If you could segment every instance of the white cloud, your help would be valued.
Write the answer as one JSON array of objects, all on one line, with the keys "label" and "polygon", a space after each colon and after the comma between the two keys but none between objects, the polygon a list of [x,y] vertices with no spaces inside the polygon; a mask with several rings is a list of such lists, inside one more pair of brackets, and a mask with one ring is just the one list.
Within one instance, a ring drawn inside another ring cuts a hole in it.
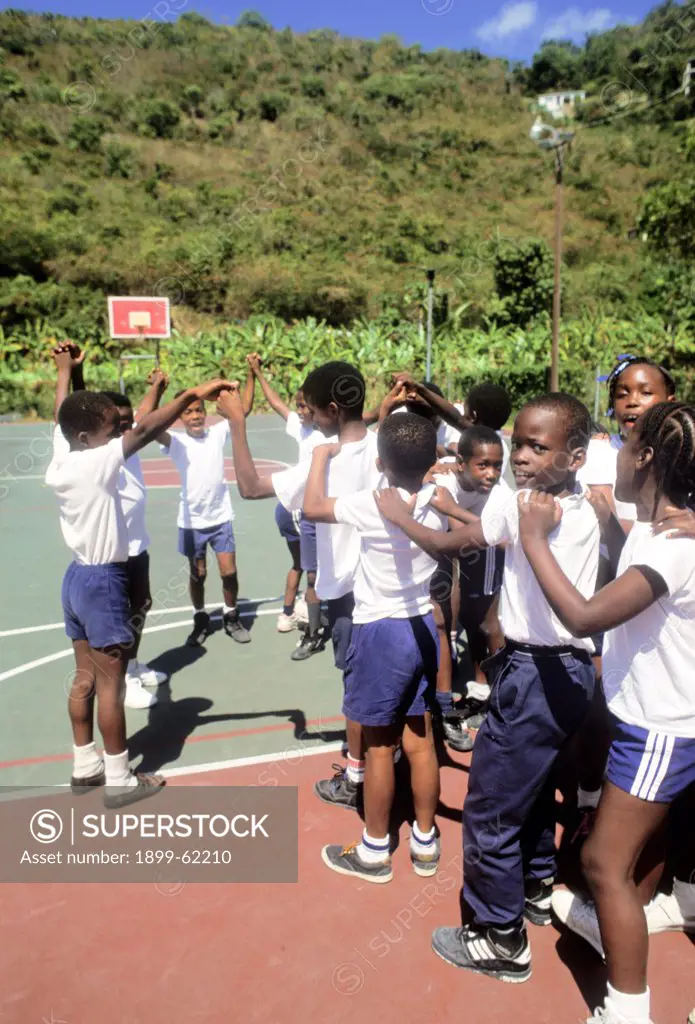
[{"label": "white cloud", "polygon": [[598,8],[583,12],[578,7],[570,7],[556,18],[546,23],[543,32],[543,38],[566,39],[582,42],[588,33],[603,31],[610,27],[614,21],[612,13],[608,8]]},{"label": "white cloud", "polygon": [[494,18],[480,25],[476,31],[479,38],[486,41],[501,39],[520,32],[531,27],[535,23],[538,13],[538,4],[532,0],[521,0],[521,2],[511,3],[502,7]]}]

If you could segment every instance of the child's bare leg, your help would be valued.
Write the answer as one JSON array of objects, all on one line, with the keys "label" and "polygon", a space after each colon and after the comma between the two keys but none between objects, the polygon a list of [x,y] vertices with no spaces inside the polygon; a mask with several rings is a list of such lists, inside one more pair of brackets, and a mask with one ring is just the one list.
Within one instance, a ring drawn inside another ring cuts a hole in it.
[{"label": "child's bare leg", "polygon": [[289,615],[293,611],[302,575],[300,555],[300,543],[298,539],[293,541],[287,541],[287,545],[292,559],[292,566],[287,575],[283,606],[285,613]]},{"label": "child's bare leg", "polygon": [[438,601],[433,598],[433,613],[437,631],[439,650],[439,661],[437,674],[436,689],[437,694],[451,694],[453,683],[453,666],[450,637],[452,620],[452,616],[450,596],[447,596]]},{"label": "child's bare leg", "polygon": [[409,761],[416,823],[421,833],[430,833],[435,823],[435,815],[440,793],[440,782],[439,767],[433,740],[431,721],[431,715],[428,713],[423,716],[407,718],[403,734],[403,750]]},{"label": "child's bare leg", "polygon": [[401,729],[397,726],[373,727],[363,726],[366,759],[364,781],[364,798],[365,828],[369,836],[376,838],[387,837],[389,821],[395,790],[394,751],[400,737]]},{"label": "child's bare leg", "polygon": [[189,591],[192,604],[195,611],[203,611],[205,607],[205,581],[207,573],[207,567],[205,557],[198,559],[189,559]]},{"label": "child's bare leg", "polygon": [[647,963],[648,941],[647,925],[641,898],[634,880],[635,867],[648,840],[662,825],[668,813],[668,805],[641,800],[605,782],[594,830],[582,850],[582,864],[596,903],[603,946],[606,953],[609,981],[614,990],[627,994],[641,994],[647,991]]},{"label": "child's bare leg", "polygon": [[305,594],[308,616],[308,632],[309,636],[314,636],[320,629],[321,616],[320,601],[315,589],[316,577],[316,572],[307,572],[307,588]]},{"label": "child's bare leg", "polygon": [[120,755],[127,749],[125,712],[124,707],[125,683],[125,674],[128,654],[117,647],[116,649],[89,649],[95,672],[97,701],[97,723],[103,739],[105,753],[109,755]]},{"label": "child's bare leg", "polygon": [[68,696],[68,712],[72,726],[73,742],[76,747],[83,747],[94,742],[94,704],[96,689],[96,670],[89,645],[86,640],[72,641],[75,658],[75,674]]},{"label": "child's bare leg", "polygon": [[217,556],[218,565],[222,583],[223,596],[225,611],[231,611],[236,609],[239,587],[235,552],[219,552]]},{"label": "child's bare leg", "polygon": [[128,650],[129,659],[134,662],[137,658],[147,615],[152,606],[152,602],[149,584],[149,568],[136,581],[134,587],[131,583],[129,587],[130,617],[130,624],[133,634],[133,641]]}]

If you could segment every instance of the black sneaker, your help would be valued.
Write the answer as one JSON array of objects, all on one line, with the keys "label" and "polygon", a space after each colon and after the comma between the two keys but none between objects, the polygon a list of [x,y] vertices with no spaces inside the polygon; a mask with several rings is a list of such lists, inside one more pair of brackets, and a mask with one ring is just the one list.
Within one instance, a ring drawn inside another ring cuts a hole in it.
[{"label": "black sneaker", "polygon": [[381,884],[391,881],[393,874],[390,857],[384,862],[376,864],[368,864],[363,862],[358,853],[356,843],[345,847],[338,845],[329,845],[324,847],[321,855],[324,862],[331,869],[339,873],[359,878],[371,882]]},{"label": "black sneaker", "polygon": [[524,913],[525,918],[535,925],[540,926],[546,926],[551,924],[551,902],[553,890],[554,877],[541,880],[527,880],[526,885]]},{"label": "black sneaker", "polygon": [[434,930],[432,938],[432,948],[437,955],[452,965],[507,982],[518,983],[528,980],[531,976],[531,952],[525,928],[521,927],[510,930],[502,930],[490,927],[484,928],[469,925],[461,927],[444,927]]},{"label": "black sneaker", "polygon": [[194,647],[199,646],[206,640],[210,633],[210,617],[206,611],[200,611],[194,613],[194,619],[193,628],[186,641],[186,645]]},{"label": "black sneaker", "polygon": [[330,779],[315,782],[314,791],[318,798],[326,803],[357,811],[361,800],[363,785],[351,782],[347,777],[347,773],[340,765],[334,764],[333,768],[336,774]]},{"label": "black sneaker", "polygon": [[455,711],[454,713],[443,717],[442,722],[442,728],[447,745],[457,752],[467,752],[473,749],[474,744],[474,740],[471,734],[466,727],[466,721]]},{"label": "black sneaker", "polygon": [[325,649],[325,641],[322,635],[318,633],[311,636],[306,632],[291,655],[291,660],[298,661],[305,660]]},{"label": "black sneaker", "polygon": [[223,616],[223,628],[226,634],[238,643],[244,644],[252,642],[250,633],[243,625],[240,620],[238,612],[236,613],[228,613]]},{"label": "black sneaker", "polygon": [[472,697],[467,697],[456,706],[456,713],[464,720],[466,729],[478,729],[484,720],[488,707],[488,700],[483,700]]}]

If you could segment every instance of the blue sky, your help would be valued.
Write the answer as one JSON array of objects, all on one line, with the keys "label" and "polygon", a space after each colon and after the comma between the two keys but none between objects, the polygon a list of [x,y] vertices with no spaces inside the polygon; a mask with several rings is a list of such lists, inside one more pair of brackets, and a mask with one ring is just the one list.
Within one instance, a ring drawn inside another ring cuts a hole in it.
[{"label": "blue sky", "polygon": [[[506,3],[459,0],[343,0],[329,5],[322,0],[259,0],[255,3],[225,3],[221,0],[171,0],[171,10],[196,10],[212,21],[233,24],[243,10],[253,7],[277,28],[289,27],[299,32],[322,28],[333,28],[346,35],[373,38],[386,34],[397,34],[406,44],[419,43],[426,49],[444,46],[456,49],[477,48],[488,54],[516,59],[530,59],[544,37],[551,36],[583,41],[588,31],[600,31],[620,23],[639,21],[655,3],[644,0],[599,0],[595,3],[570,0],[516,0]],[[83,15],[140,19],[150,14],[158,0],[34,0],[30,9],[79,16]],[[19,6],[16,0],[11,0],[0,7]]]}]

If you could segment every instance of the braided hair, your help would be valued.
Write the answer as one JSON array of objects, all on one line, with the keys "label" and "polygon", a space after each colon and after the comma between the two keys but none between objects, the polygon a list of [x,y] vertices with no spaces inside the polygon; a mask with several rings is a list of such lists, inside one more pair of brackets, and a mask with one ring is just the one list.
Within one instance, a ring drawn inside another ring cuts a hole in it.
[{"label": "braided hair", "polygon": [[664,402],[656,405],[643,414],[639,422],[639,442],[642,447],[651,447],[654,453],[651,468],[656,485],[656,491],[653,516],[660,499],[664,496],[677,505],[688,504],[695,491],[695,408],[682,402]]},{"label": "braided hair", "polygon": [[662,374],[666,388],[668,396],[675,395],[676,387],[675,381],[669,372],[661,365],[646,357],[630,355],[624,355],[618,362],[608,376],[609,398],[609,405],[607,413],[612,418],[614,414],[615,395],[619,378],[625,370],[632,366],[643,365],[656,369]]}]

